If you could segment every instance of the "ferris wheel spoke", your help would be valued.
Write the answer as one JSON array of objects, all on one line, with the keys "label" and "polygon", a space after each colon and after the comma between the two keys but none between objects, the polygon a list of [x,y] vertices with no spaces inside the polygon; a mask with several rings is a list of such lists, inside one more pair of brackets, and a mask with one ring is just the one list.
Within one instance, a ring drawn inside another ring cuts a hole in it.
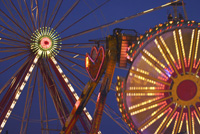
[{"label": "ferris wheel spoke", "polygon": [[43,1],[42,8],[41,12],[40,19],[39,18],[41,25],[40,23],[41,27],[42,27],[46,26],[42,23],[44,22],[42,18],[44,18],[43,14],[45,9],[45,5],[46,1]]},{"label": "ferris wheel spoke", "polygon": [[5,12],[0,9],[0,12],[14,24],[20,29],[21,29],[23,33],[24,33],[28,36],[30,36],[30,34],[25,31],[19,24],[17,20],[14,18],[14,20],[8,16]]},{"label": "ferris wheel spoke", "polygon": [[[20,134],[23,133],[27,133],[27,129],[30,115],[30,111],[31,109],[33,96],[35,88],[36,82],[36,80],[38,68],[37,69],[36,74],[33,84],[34,82],[33,88],[32,86],[32,91],[30,94],[31,84],[33,77],[34,74],[30,76],[29,84],[28,87],[26,99],[25,104],[23,115],[22,119],[21,124]],[[24,124],[25,121],[25,126]]]},{"label": "ferris wheel spoke", "polygon": [[44,22],[43,20],[44,24],[42,25],[46,26],[47,22],[45,21],[47,21],[47,17],[49,8],[50,0],[47,0],[47,4],[46,11],[44,17]]},{"label": "ferris wheel spoke", "polygon": [[[29,30],[30,35],[32,32],[30,28],[30,27],[22,16],[19,11],[16,7],[12,1],[13,0],[9,0],[12,5],[13,6],[15,10],[18,14],[20,18],[24,23]],[[23,12],[22,11],[22,13],[23,13]]]},{"label": "ferris wheel spoke", "polygon": [[149,103],[144,104],[138,107],[133,108],[128,111],[131,115],[133,115],[138,112],[134,112],[136,111],[140,112],[138,111],[144,111],[147,107],[151,108],[152,106],[157,107],[159,103],[159,105],[161,105],[165,103],[166,100],[167,102],[167,100],[172,98],[172,96],[167,96],[169,97],[166,97],[159,99],[155,101],[153,101]]},{"label": "ferris wheel spoke", "polygon": [[197,34],[199,37],[198,33],[198,29],[197,27],[194,31],[194,35],[192,35],[191,46],[190,50],[191,49],[192,49],[191,52],[191,60],[189,68],[189,73],[193,72],[192,71],[192,67],[193,69],[194,67],[196,63],[195,64],[196,60],[196,58],[198,47],[198,43],[200,42],[197,42]]},{"label": "ferris wheel spoke", "polygon": [[165,85],[169,86],[172,84],[170,83],[169,83],[163,80],[155,78],[149,75],[139,72],[135,70],[131,69],[130,72],[134,74],[144,78],[147,79],[157,82],[161,83]]},{"label": "ferris wheel spoke", "polygon": [[[1,36],[1,41],[3,39],[4,40],[16,42],[24,45],[28,46],[28,43],[26,42],[21,41],[19,37],[19,39],[13,38],[12,39],[12,35],[1,32],[0,31],[1,34],[7,37],[8,38],[2,37]],[[10,42],[9,46],[11,44]]]},{"label": "ferris wheel spoke", "polygon": [[[193,48],[194,39],[195,33],[195,29],[193,29],[192,32],[191,39],[189,52],[188,61],[188,67],[190,67],[192,63],[189,63],[192,61],[190,60],[195,60],[194,61],[194,66],[195,64],[196,56],[197,56],[195,51],[195,57],[194,55],[195,59],[192,58],[192,59],[191,58],[191,56],[195,48],[195,45]],[[196,49],[196,51],[197,51],[197,50]]]},{"label": "ferris wheel spoke", "polygon": [[72,54],[79,55],[85,57],[85,54],[83,54],[75,52],[64,50],[60,50],[63,52]]},{"label": "ferris wheel spoke", "polygon": [[69,28],[73,26],[82,20],[86,17],[88,16],[98,9],[104,5],[111,0],[108,0],[106,1],[97,7],[86,14],[76,21],[69,26],[59,33],[60,34],[64,32],[69,29]]},{"label": "ferris wheel spoke", "polygon": [[179,74],[179,73],[176,67],[173,62],[173,60],[170,56],[170,55],[165,48],[163,43],[162,42],[159,38],[158,35],[154,41],[156,44],[159,50],[167,63],[171,70],[171,71],[175,71],[178,76]]},{"label": "ferris wheel spoke", "polygon": [[82,69],[84,69],[86,68],[81,65],[65,57],[59,54],[58,55],[69,62],[74,64],[78,66]]},{"label": "ferris wheel spoke", "polygon": [[[22,47],[20,48],[15,48],[11,49],[11,48],[8,50],[0,50],[0,52],[4,53],[3,52],[5,53],[6,52],[16,52],[16,51],[20,52],[27,51],[26,49],[21,49],[24,48],[28,48],[26,47]],[[4,48],[0,48],[1,49],[5,49],[5,46]]]},{"label": "ferris wheel spoke", "polygon": [[25,50],[23,49],[28,49],[28,47],[24,46],[17,46],[13,47],[0,47],[2,53],[3,52],[5,48],[5,50],[9,49],[11,50],[16,49],[14,50],[18,49]]},{"label": "ferris wheel spoke", "polygon": [[[163,73],[158,67],[155,66],[157,65],[153,65],[156,63],[153,63],[146,58],[144,57],[146,56],[142,56],[142,58],[150,67],[151,65],[151,69],[152,68],[158,73],[159,73],[158,79],[160,79],[166,81],[167,81],[169,77],[166,75],[166,72]],[[149,75],[149,72],[148,73]]]},{"label": "ferris wheel spoke", "polygon": [[79,46],[79,44],[78,44],[74,46],[65,46],[61,47],[64,49],[68,49],[81,48],[90,48],[94,45],[85,45]]},{"label": "ferris wheel spoke", "polygon": [[[27,37],[23,32],[21,32],[21,30],[16,27],[14,27],[11,25],[3,19],[0,17],[0,19],[3,24],[6,25],[8,28],[7,28],[6,27],[2,25],[0,27],[2,27],[1,33],[3,33],[3,31],[5,29],[9,31],[15,31],[15,32],[11,32],[19,36],[22,38],[26,39],[28,41],[29,39]],[[9,30],[8,29],[9,28]],[[16,32],[16,33],[15,33]],[[16,33],[17,33],[17,34]]]},{"label": "ferris wheel spoke", "polygon": [[2,37],[2,39],[9,41],[17,42],[23,44],[27,46],[30,45],[26,42],[21,41],[14,39],[13,39]]},{"label": "ferris wheel spoke", "polygon": [[47,26],[51,27],[52,23],[53,23],[56,16],[59,10],[61,5],[62,5],[63,0],[58,0],[56,4],[57,5],[55,5],[50,17],[49,18],[47,22]]},{"label": "ferris wheel spoke", "polygon": [[171,90],[149,90],[151,91],[147,90],[126,90],[125,93],[170,93],[173,91]]},{"label": "ferris wheel spoke", "polygon": [[[163,76],[163,74],[166,79],[166,77],[169,78],[169,77],[170,76],[168,76],[170,72],[168,68],[153,56],[151,53],[144,49],[144,50],[139,52],[153,65],[154,66],[156,67],[154,68],[158,68],[155,70],[159,70],[162,72],[157,71]],[[170,78],[174,78],[172,77],[170,77]]]},{"label": "ferris wheel spoke", "polygon": [[181,63],[183,74],[185,74],[185,67],[187,67],[187,60],[185,55],[185,51],[183,42],[181,29],[177,30],[179,29],[175,29],[175,31],[173,31],[175,43],[176,44],[177,42],[178,46],[179,53],[176,54],[179,54],[180,57],[179,61],[180,59]]},{"label": "ferris wheel spoke", "polygon": [[161,128],[166,121],[166,120],[172,112],[172,108],[171,110],[170,108],[167,114],[158,127],[154,133],[155,134],[159,134],[158,131],[164,131],[162,130],[161,129]]},{"label": "ferris wheel spoke", "polygon": [[[6,0],[7,4],[7,5],[6,4],[4,1],[5,0],[2,0],[3,3],[6,8],[16,23],[20,26],[20,22],[15,18],[15,15],[13,15],[12,10],[10,8],[11,6],[6,6],[8,5],[11,5],[12,3],[11,4],[7,1]],[[19,15],[19,14],[18,13],[18,15]],[[21,19],[21,18],[20,17],[20,19]],[[4,23],[5,23],[5,22],[4,21]]]},{"label": "ferris wheel spoke", "polygon": [[157,113],[145,122],[139,127],[138,126],[138,130],[144,131],[145,129],[151,125],[165,114],[169,111],[169,107],[174,103],[172,101],[171,103],[167,105],[167,106],[162,109]]},{"label": "ferris wheel spoke", "polygon": [[[0,25],[1,28],[5,29],[10,32],[12,33],[19,36],[20,37],[26,40],[26,41],[29,41],[29,39],[24,36],[21,35],[21,34],[19,34],[19,33],[13,30],[8,24],[7,26],[9,26],[9,28],[8,28],[2,25]],[[1,30],[0,33],[4,33]],[[9,28],[11,28],[10,30]],[[1,19],[1,18],[0,18]],[[12,30],[11,29],[12,29]]]},{"label": "ferris wheel spoke", "polygon": [[[63,54],[62,53],[63,56],[71,59],[81,61],[85,61],[85,58],[79,58],[79,54],[74,55],[74,56]],[[75,66],[75,64],[72,66],[71,67]]]},{"label": "ferris wheel spoke", "polygon": [[[31,24],[29,24],[29,21],[27,19],[28,19],[28,17],[25,17],[25,15],[24,15],[24,11],[26,11],[26,9],[22,7],[22,4],[20,0],[17,0],[18,5],[20,9],[20,11],[22,15],[22,17],[23,18],[25,23],[27,23],[28,26],[29,26],[29,28],[32,28],[32,25]],[[30,31],[32,31],[33,29],[32,30],[30,29]],[[23,11],[23,10],[25,10]],[[33,33],[31,32],[31,33]],[[29,24],[29,25],[28,24]]]},{"label": "ferris wheel spoke", "polygon": [[188,117],[189,131],[187,131],[191,134],[192,134],[192,123],[191,110],[189,106],[187,106],[188,113]]},{"label": "ferris wheel spoke", "polygon": [[3,46],[3,44],[6,46],[12,47],[10,46],[15,47],[20,47],[18,46],[23,47],[25,46],[23,44],[23,46],[20,44],[16,42],[17,43],[14,43],[18,45],[13,45],[11,42],[7,43],[9,42],[0,41],[0,42]]},{"label": "ferris wheel spoke", "polygon": [[66,18],[73,10],[78,4],[80,1],[81,0],[76,0],[75,2],[70,8],[59,21],[54,27],[54,29],[57,29]]},{"label": "ferris wheel spoke", "polygon": [[[200,111],[198,109],[196,105],[193,105],[198,116],[200,119]],[[200,123],[200,122],[199,121],[199,123]]]},{"label": "ferris wheel spoke", "polygon": [[[199,47],[200,30],[198,30],[197,41],[196,41],[195,56],[194,56],[194,64],[193,64],[193,68],[197,69],[198,66],[199,66],[200,63],[200,59],[197,61],[197,54],[198,54],[197,52],[198,52],[198,47]],[[197,62],[197,63],[196,63]]]},{"label": "ferris wheel spoke", "polygon": [[[31,13],[27,4],[26,0],[24,0],[24,3],[26,7],[26,9],[28,13],[28,15],[31,21],[34,32],[36,30],[36,26],[35,26],[33,18],[31,14],[32,12]],[[32,9],[31,8],[31,10],[32,10]]]},{"label": "ferris wheel spoke", "polygon": [[180,132],[184,118],[183,113],[183,109],[185,108],[181,107],[181,111],[179,115],[178,117],[177,115],[178,121],[176,124],[175,126],[174,124],[174,133],[177,134],[179,132]]},{"label": "ferris wheel spoke", "polygon": [[196,111],[193,111],[194,114],[199,124],[200,124],[200,120],[199,115],[198,116]]},{"label": "ferris wheel spoke", "polygon": [[16,58],[17,57],[28,53],[26,50],[25,52],[21,52],[10,56],[5,57],[0,59],[0,62],[6,61],[12,59],[12,58]]},{"label": "ferris wheel spoke", "polygon": [[165,120],[162,120],[165,122],[162,124],[160,124],[159,128],[161,129],[156,129],[159,131],[157,133],[159,134],[163,132],[164,128],[167,128],[165,127],[169,125],[167,125],[170,121],[170,119],[174,118],[171,116],[175,116],[177,114],[174,114],[177,109],[177,104],[171,113],[170,111],[168,115],[167,115]]},{"label": "ferris wheel spoke", "polygon": [[12,64],[5,69],[0,72],[0,74],[4,73],[5,72],[11,68],[15,65],[19,63],[20,61],[24,60],[27,56],[26,54],[24,57]]},{"label": "ferris wheel spoke", "polygon": [[194,112],[193,110],[191,117],[192,115],[192,133],[195,134],[195,125],[194,116]]},{"label": "ferris wheel spoke", "polygon": [[70,48],[75,48],[80,45],[91,45],[91,47],[94,46],[94,43],[70,43],[66,44],[62,44],[62,48],[64,46],[74,46],[72,47]]},{"label": "ferris wheel spoke", "polygon": [[[36,23],[38,22],[38,24],[36,24],[38,27],[38,29],[42,26],[39,24],[41,24],[40,20],[41,22],[40,18],[39,13],[40,15],[39,9],[39,5],[38,0],[35,0],[36,8],[36,14],[37,22]],[[41,12],[41,14],[42,14],[42,13]]]},{"label": "ferris wheel spoke", "polygon": [[[169,44],[167,45],[165,41],[162,36],[159,36],[160,40],[161,41],[163,45],[166,50],[166,51],[169,55],[169,56],[173,62],[172,65],[174,63],[176,68],[179,69],[179,66],[174,58],[174,56],[173,56],[171,51],[170,50],[168,46],[169,46]],[[167,59],[167,58],[166,59],[167,63],[170,61],[168,60]],[[163,54],[162,51],[162,50],[159,51]],[[175,45],[176,47],[177,49],[177,44]],[[165,56],[163,55],[164,58],[167,56]],[[170,70],[175,71],[173,69]],[[178,54],[178,49],[177,52]],[[173,73],[172,71],[171,74]],[[171,66],[170,67],[171,69]]]}]

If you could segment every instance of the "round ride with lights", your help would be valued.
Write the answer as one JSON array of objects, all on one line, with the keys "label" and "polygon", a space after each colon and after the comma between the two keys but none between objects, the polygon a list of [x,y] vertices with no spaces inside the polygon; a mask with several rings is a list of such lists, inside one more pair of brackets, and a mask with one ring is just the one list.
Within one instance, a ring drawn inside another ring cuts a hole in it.
[{"label": "round ride with lights", "polygon": [[118,81],[116,89],[117,91],[117,98],[119,109],[124,119],[132,130],[133,130],[137,133],[151,134],[152,133],[170,133],[175,134],[185,132],[192,134],[200,132],[200,70],[200,53],[199,55],[200,47],[199,48],[200,40],[200,23],[193,21],[187,21],[181,20],[179,21],[170,21],[163,24],[160,24],[151,29],[142,36],[140,38],[137,42],[137,48],[131,46],[128,51],[128,57],[132,62],[129,72],[126,78],[118,77]]}]

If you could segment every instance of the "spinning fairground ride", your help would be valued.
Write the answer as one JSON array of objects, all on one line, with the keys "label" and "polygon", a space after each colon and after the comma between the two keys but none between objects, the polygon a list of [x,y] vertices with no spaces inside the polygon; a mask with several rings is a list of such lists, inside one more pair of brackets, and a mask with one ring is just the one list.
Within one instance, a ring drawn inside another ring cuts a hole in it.
[{"label": "spinning fairground ride", "polygon": [[[42,133],[71,133],[75,134],[84,133],[141,133],[149,134],[154,133],[189,133],[191,134],[200,132],[200,93],[199,77],[200,61],[199,48],[200,24],[194,21],[188,21],[186,13],[184,18],[181,16],[177,17],[177,7],[181,5],[184,9],[184,1],[172,1],[163,5],[114,21],[104,22],[106,20],[103,12],[103,8],[109,5],[110,0],[102,1],[86,0],[66,1],[62,0],[54,1],[46,0],[42,1],[36,0],[1,0],[0,5],[0,100],[0,133],[18,133],[23,134]],[[174,11],[174,15],[168,17],[168,22],[157,25],[139,36],[138,30],[123,29],[117,28],[113,30],[113,35],[107,35],[108,26],[127,21],[134,18],[169,6],[173,7]],[[114,91],[116,95],[119,109],[113,104],[116,100],[113,95],[109,96]],[[123,77],[117,77],[117,82],[115,79],[116,73],[124,75]],[[113,82],[116,82],[116,91],[113,87]],[[107,38],[95,39],[102,36]]]}]

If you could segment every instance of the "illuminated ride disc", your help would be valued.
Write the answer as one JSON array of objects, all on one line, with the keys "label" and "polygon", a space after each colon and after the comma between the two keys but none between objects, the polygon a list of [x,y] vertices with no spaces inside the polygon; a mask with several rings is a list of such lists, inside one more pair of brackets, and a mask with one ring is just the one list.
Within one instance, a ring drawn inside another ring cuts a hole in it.
[{"label": "illuminated ride disc", "polygon": [[193,21],[186,21],[183,20],[179,21],[171,21],[164,24],[160,24],[154,28],[149,30],[145,35],[140,37],[137,48],[131,47],[128,52],[128,58],[133,61],[126,79],[119,77],[116,89],[117,91],[117,100],[119,103],[119,109],[125,121],[131,129],[138,133],[149,134],[155,133],[160,134],[160,133],[171,134],[184,133],[186,132],[192,134],[200,132],[200,77],[199,79],[200,73],[199,71],[200,67],[200,55],[199,53],[200,49],[199,45],[200,33],[200,24]]}]

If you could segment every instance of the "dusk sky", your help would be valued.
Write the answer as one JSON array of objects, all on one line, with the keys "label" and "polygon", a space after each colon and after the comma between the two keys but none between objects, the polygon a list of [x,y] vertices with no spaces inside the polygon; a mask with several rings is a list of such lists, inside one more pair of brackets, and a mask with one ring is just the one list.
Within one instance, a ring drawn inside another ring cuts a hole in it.
[{"label": "dusk sky", "polygon": [[[126,17],[142,12],[149,9],[157,7],[170,2],[170,0],[111,0],[103,6],[98,10],[81,21],[72,27],[72,28],[60,35],[61,38],[92,28],[101,25]],[[153,27],[159,23],[163,23],[167,21],[167,17],[169,13],[173,13],[173,7],[167,7],[135,18],[113,25],[103,29],[94,31],[71,39],[66,41],[68,43],[85,43],[91,40],[99,39],[103,39],[109,35],[112,35],[113,29],[117,28],[128,29],[134,29],[140,34],[144,34],[146,30]],[[113,116],[112,118],[123,125],[123,129],[114,121],[110,117],[104,113],[103,116],[100,128],[100,131],[104,134],[119,134],[134,133],[129,130],[125,124],[121,120],[121,114],[118,108],[114,90],[116,80],[116,76],[121,76],[126,77],[128,71],[120,71],[120,69],[116,69],[113,80],[112,88],[107,97],[106,103],[111,110],[106,110],[106,112]],[[8,134],[15,134],[19,133],[20,129],[21,119],[23,114],[24,108],[24,102],[25,102],[28,83],[27,83],[24,89],[24,95],[23,92],[12,113],[14,114],[8,120],[3,130],[2,134],[6,134],[8,130]],[[99,5],[106,0],[80,0],[80,2],[77,6],[68,17],[56,30],[58,33],[79,18],[92,9],[96,8],[98,4]],[[30,118],[32,122],[29,124],[27,133],[32,134],[41,133],[40,128],[40,122],[38,102],[38,95],[37,91],[34,95]],[[194,20],[200,22],[200,0],[185,0],[184,2],[186,3],[185,7],[187,14],[189,20]],[[67,10],[74,2],[74,0],[64,0],[64,1],[52,26],[56,26],[56,25]],[[15,66],[5,73],[0,74],[0,89],[4,86],[5,82],[11,77],[20,66],[23,63],[21,62]],[[50,116],[49,120],[56,120],[54,124],[59,124],[55,111],[52,104],[48,105],[48,112]],[[87,106],[86,106],[91,115],[93,115],[94,111],[95,104],[90,100]],[[8,0],[0,0],[0,9],[2,10],[11,17],[12,17],[7,10],[4,5],[4,1],[10,1]],[[11,60],[11,62],[0,62],[0,71],[5,69],[7,66],[11,65],[14,60]],[[77,53],[84,53],[82,54],[90,53],[90,48],[88,49],[77,49]],[[50,123],[49,129],[55,129],[59,130],[62,128],[58,125],[58,127]],[[183,8],[178,6],[178,13],[180,13],[184,16]],[[82,78],[85,84],[88,80],[88,77],[78,76],[81,80]],[[0,51],[0,59],[8,55]],[[9,6],[11,11],[15,14],[17,13],[10,4]],[[8,21],[2,13],[0,13],[0,18]],[[51,6],[56,5],[56,0],[51,0]],[[81,91],[75,87],[74,88],[78,95],[80,95]],[[59,133],[59,131],[50,131],[50,134],[55,134]],[[52,101],[49,94],[47,100],[52,103]],[[94,94],[91,98],[96,102],[96,97]],[[94,91],[98,95],[99,87]],[[0,99],[3,98],[4,93],[0,94]],[[6,26],[1,20],[0,25]],[[13,28],[15,26],[10,22],[8,22]],[[80,64],[84,65],[84,60]],[[49,10],[53,10],[52,6]],[[69,102],[65,105],[69,106]],[[0,39],[2,35],[0,32]],[[18,16],[16,19],[20,19]],[[17,5],[18,9],[20,7]],[[81,124],[79,122],[78,126]],[[0,31],[2,30],[0,27]],[[40,77],[41,75],[37,76]]]}]

